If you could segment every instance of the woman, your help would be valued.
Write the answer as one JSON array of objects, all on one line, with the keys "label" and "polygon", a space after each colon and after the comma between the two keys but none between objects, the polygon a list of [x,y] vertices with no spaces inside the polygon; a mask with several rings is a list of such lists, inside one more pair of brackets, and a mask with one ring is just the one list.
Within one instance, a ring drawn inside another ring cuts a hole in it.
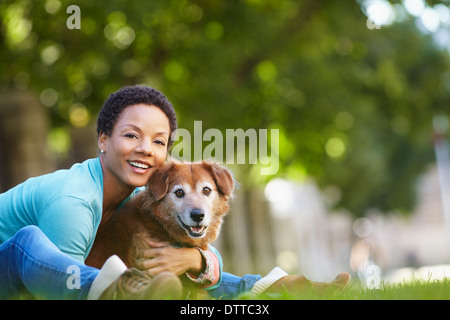
[{"label": "woman", "polygon": [[222,272],[222,261],[219,253],[211,246],[207,252],[190,248],[175,248],[164,242],[151,242],[152,248],[143,253],[147,260],[139,267],[147,272],[136,269],[127,269],[117,256],[110,257],[101,270],[84,265],[95,238],[97,230],[138,191],[144,186],[154,170],[164,163],[173,141],[172,134],[177,128],[176,116],[171,104],[163,94],[152,88],[135,86],[123,88],[109,96],[99,114],[97,124],[98,142],[100,156],[75,165],[71,168],[31,179],[0,195],[0,284],[0,299],[15,298],[23,292],[31,293],[34,297],[48,299],[141,299],[180,298],[181,284],[177,276],[187,272],[198,285],[208,289],[211,296],[233,298],[238,294],[250,290],[260,293],[270,287],[298,285],[304,286],[304,277],[288,276],[277,267],[264,278],[248,274],[242,278]]},{"label": "woman", "polygon": [[[38,298],[73,299],[99,298],[104,293],[104,298],[110,298],[104,291],[112,283],[123,291],[118,295],[124,298],[153,297],[150,289],[152,281],[143,273],[136,270],[124,273],[125,267],[117,257],[110,259],[101,271],[83,265],[95,239],[97,228],[111,217],[134,193],[136,188],[144,185],[154,170],[165,161],[168,148],[172,144],[171,135],[177,126],[174,109],[165,96],[153,89],[142,87],[129,87],[111,95],[105,103],[98,117],[98,142],[101,154],[99,158],[90,159],[67,170],[60,170],[50,174],[31,179],[0,195],[0,293],[0,298],[13,298],[25,290]],[[192,253],[192,249],[182,249],[177,256],[183,259],[183,265],[178,264],[174,270],[179,273],[190,271],[194,273],[201,271],[201,256],[199,252]],[[174,274],[165,273],[153,284],[164,287],[166,283],[179,288]],[[136,281],[142,283],[143,292],[133,292],[129,290]],[[113,288],[110,293],[118,294]]]}]

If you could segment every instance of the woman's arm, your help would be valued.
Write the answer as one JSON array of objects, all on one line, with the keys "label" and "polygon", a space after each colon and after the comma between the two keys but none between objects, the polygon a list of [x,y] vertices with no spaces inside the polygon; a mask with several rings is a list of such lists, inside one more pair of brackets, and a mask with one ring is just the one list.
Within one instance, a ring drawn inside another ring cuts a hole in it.
[{"label": "woman's arm", "polygon": [[189,278],[203,287],[208,287],[216,285],[220,279],[222,264],[220,254],[212,247],[208,248],[213,250],[202,250],[195,248],[176,248],[172,246],[167,242],[147,241],[151,248],[144,251],[141,259],[137,261],[137,265],[140,269],[147,270],[150,274],[155,275],[165,271],[171,271],[178,275],[186,273]]},{"label": "woman's arm", "polygon": [[171,246],[169,242],[162,241],[162,242],[146,240],[150,247],[150,248],[143,251],[142,257],[139,257],[136,263],[139,268],[143,270],[147,270],[150,274],[154,276],[164,271],[170,271],[178,275],[180,275],[186,272],[200,273],[203,268],[203,260],[199,250],[192,248],[176,248]]}]

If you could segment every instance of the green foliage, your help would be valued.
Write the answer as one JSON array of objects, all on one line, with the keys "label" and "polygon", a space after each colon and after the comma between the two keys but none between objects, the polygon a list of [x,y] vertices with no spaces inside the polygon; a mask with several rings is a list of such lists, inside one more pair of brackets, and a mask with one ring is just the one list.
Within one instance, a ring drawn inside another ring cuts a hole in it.
[{"label": "green foliage", "polygon": [[[34,91],[49,108],[53,128],[81,127],[94,120],[103,102],[109,94],[124,85],[140,83],[155,87],[165,93],[175,105],[181,128],[192,129],[194,119],[203,121],[204,130],[211,128],[280,128],[280,176],[301,178],[307,175],[315,177],[321,186],[334,185],[340,188],[342,196],[338,204],[361,216],[367,208],[377,207],[383,210],[410,210],[414,204],[414,187],[416,178],[433,158],[431,121],[435,112],[447,112],[449,98],[448,85],[449,54],[434,47],[430,36],[419,34],[412,19],[377,29],[369,29],[358,3],[353,1],[235,0],[228,1],[208,0],[97,1],[79,0],[74,3],[81,8],[81,30],[66,28],[66,3],[55,0],[5,0],[0,3],[0,90],[27,89]],[[250,176],[243,175],[239,180],[249,183]]]}]

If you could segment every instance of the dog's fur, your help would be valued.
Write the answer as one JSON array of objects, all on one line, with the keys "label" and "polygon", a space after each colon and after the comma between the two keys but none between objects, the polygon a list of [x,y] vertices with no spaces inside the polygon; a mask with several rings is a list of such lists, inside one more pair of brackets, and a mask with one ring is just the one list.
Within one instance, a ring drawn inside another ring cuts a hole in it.
[{"label": "dog's fur", "polygon": [[190,247],[196,247],[206,249],[209,244],[216,239],[220,231],[224,216],[229,210],[228,202],[232,195],[234,187],[234,182],[231,172],[227,169],[211,161],[205,161],[193,163],[170,161],[154,172],[150,178],[145,190],[131,200],[112,218],[99,228],[94,244],[86,261],[87,265],[100,268],[111,255],[117,254],[128,267],[137,267],[136,263],[143,251],[149,247],[145,240],[150,239],[161,241],[167,241],[177,246]]}]

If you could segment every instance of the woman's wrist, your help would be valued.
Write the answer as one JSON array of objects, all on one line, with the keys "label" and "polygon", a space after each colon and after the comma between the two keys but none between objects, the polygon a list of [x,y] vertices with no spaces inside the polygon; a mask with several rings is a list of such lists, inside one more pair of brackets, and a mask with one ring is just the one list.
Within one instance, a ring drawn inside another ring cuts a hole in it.
[{"label": "woman's wrist", "polygon": [[209,286],[217,282],[219,276],[215,271],[216,267],[215,267],[213,259],[210,253],[199,248],[195,248],[200,254],[202,258],[202,264],[201,271],[197,273],[189,272],[189,271],[185,273],[188,279],[200,286],[205,287]]},{"label": "woman's wrist", "polygon": [[206,266],[206,262],[203,256],[199,250],[195,248],[189,248],[192,252],[191,258],[192,257],[191,267],[189,268],[187,272],[194,276],[197,276],[205,270]]}]

